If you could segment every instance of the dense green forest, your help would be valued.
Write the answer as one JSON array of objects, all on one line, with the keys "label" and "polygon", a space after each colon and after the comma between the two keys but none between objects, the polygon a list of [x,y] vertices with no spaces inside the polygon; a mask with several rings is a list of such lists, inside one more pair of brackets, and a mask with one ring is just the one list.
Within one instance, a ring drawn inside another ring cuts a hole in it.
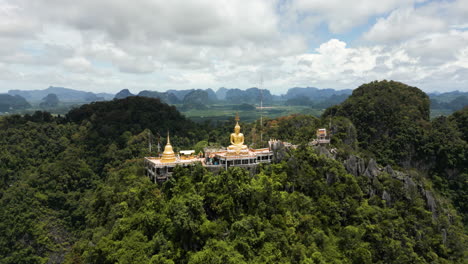
[{"label": "dense green forest", "polygon": [[[233,119],[223,122],[194,123],[179,113],[176,108],[153,98],[133,97],[107,102],[97,102],[76,108],[63,117],[39,111],[29,115],[9,115],[0,118],[0,263],[467,263],[468,191],[467,145],[468,135],[468,108],[431,120],[429,116],[429,98],[420,89],[395,82],[381,81],[363,85],[341,104],[330,108],[319,118],[309,115],[294,115],[241,124],[247,144],[265,145],[268,138],[282,139],[300,145],[297,149],[276,149],[276,163],[262,166],[253,174],[240,168],[232,168],[214,175],[200,165],[189,168],[177,168],[171,179],[162,184],[153,184],[144,174],[142,157],[157,153],[148,153],[149,134],[162,141],[167,131],[171,132],[171,141],[176,149],[213,145],[226,145],[233,126]],[[318,127],[329,127],[333,134],[331,147],[308,146]],[[257,135],[262,132],[264,143]]]}]

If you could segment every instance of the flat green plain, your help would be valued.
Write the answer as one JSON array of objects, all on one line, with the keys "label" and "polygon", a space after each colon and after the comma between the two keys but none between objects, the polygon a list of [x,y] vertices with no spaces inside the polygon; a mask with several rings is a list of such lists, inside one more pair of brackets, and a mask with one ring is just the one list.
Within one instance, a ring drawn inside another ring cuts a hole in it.
[{"label": "flat green plain", "polygon": [[228,105],[219,104],[207,106],[207,109],[193,109],[186,111],[180,111],[188,118],[196,122],[204,122],[210,120],[213,122],[220,121],[225,121],[234,117],[237,111],[239,113],[240,117],[243,122],[251,122],[260,119],[261,115],[267,118],[273,118],[295,114],[305,114],[319,116],[323,113],[324,109],[315,109],[305,106],[292,106],[276,105],[263,107],[263,111],[258,107],[254,110],[237,110],[235,105]]}]

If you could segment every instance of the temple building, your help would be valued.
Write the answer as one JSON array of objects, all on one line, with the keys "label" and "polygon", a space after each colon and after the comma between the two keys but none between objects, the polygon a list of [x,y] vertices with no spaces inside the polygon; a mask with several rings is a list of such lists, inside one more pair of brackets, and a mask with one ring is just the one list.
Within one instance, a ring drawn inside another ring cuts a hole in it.
[{"label": "temple building", "polygon": [[159,157],[145,157],[144,161],[147,175],[154,182],[166,181],[172,174],[174,167],[179,166],[190,166],[196,163],[200,163],[204,166],[214,171],[218,171],[221,169],[226,169],[231,166],[242,167],[249,169],[255,169],[261,163],[268,163],[272,162],[273,152],[271,148],[271,143],[269,148],[253,149],[248,147],[245,143],[244,135],[240,132],[241,128],[239,124],[239,117],[236,113],[236,124],[234,128],[234,132],[230,135],[230,144],[227,148],[215,149],[211,149],[205,148],[204,153],[194,156],[194,150],[186,150],[180,151],[178,155],[174,153],[168,133],[167,142],[163,154]]},{"label": "temple building", "polygon": [[167,143],[161,156],[159,157],[145,157],[144,160],[146,172],[147,176],[154,182],[161,181],[165,181],[172,174],[174,167],[179,166],[188,166],[192,165],[197,162],[202,162],[203,164],[204,159],[193,155],[195,152],[194,150],[190,150],[180,151],[180,154],[176,156],[171,145],[170,141],[169,132],[167,138]]},{"label": "temple building", "polygon": [[327,130],[324,128],[319,128],[316,133],[316,137],[318,137],[312,141],[311,144],[314,145],[326,144],[330,144],[330,135],[327,134]]}]

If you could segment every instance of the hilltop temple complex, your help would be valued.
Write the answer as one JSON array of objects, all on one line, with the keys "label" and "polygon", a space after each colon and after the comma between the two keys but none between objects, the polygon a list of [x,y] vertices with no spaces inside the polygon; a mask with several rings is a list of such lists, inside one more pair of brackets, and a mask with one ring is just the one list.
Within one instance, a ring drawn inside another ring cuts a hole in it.
[{"label": "hilltop temple complex", "polygon": [[192,150],[180,151],[179,155],[175,155],[168,134],[167,141],[163,154],[159,157],[145,157],[145,166],[147,175],[155,182],[168,180],[172,173],[175,166],[190,166],[199,162],[204,166],[214,171],[227,168],[233,166],[242,167],[250,169],[256,168],[261,163],[271,163],[273,156],[273,152],[270,147],[257,149],[249,148],[244,141],[246,137],[240,132],[241,128],[239,124],[239,116],[236,114],[236,124],[234,128],[234,132],[230,135],[230,144],[227,148],[213,149],[204,148],[204,154],[194,155],[196,151]]},{"label": "hilltop temple complex", "polygon": [[[196,155],[194,150],[182,150],[176,155],[170,142],[170,138],[168,133],[167,139],[167,143],[162,154],[158,157],[145,157],[144,162],[147,176],[154,182],[161,182],[166,180],[171,176],[173,171],[176,166],[191,166],[197,163],[201,163],[205,167],[214,172],[234,166],[241,167],[251,170],[255,169],[261,163],[271,163],[274,155],[273,148],[279,144],[289,148],[297,147],[289,143],[276,140],[270,140],[268,148],[253,149],[248,147],[245,143],[245,136],[240,132],[241,128],[239,124],[239,117],[236,113],[236,124],[234,128],[234,132],[230,134],[230,145],[226,148],[213,149],[205,148],[203,153]],[[319,129],[317,132],[317,140],[312,142],[316,144],[327,143],[331,141],[327,138],[326,129]]]}]

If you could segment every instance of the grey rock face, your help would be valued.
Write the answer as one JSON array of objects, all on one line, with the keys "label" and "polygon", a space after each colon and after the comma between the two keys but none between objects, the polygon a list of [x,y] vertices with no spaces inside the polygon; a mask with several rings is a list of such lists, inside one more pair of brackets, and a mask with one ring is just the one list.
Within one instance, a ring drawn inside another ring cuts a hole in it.
[{"label": "grey rock face", "polygon": [[417,186],[416,185],[412,179],[411,177],[407,176],[406,176],[404,180],[405,182],[405,188],[409,190],[412,189],[416,189]]},{"label": "grey rock face", "polygon": [[385,172],[391,176],[391,177],[395,177],[396,176],[395,172],[391,166],[389,165],[388,165],[382,170]]},{"label": "grey rock face", "polygon": [[418,188],[414,181],[413,181],[411,177],[407,176],[404,176],[404,183],[405,195],[408,200],[412,200],[418,193]]},{"label": "grey rock face", "polygon": [[346,161],[345,159],[344,165],[346,169],[348,172],[349,173],[355,176],[363,175],[364,174],[366,170],[365,161],[357,156],[351,155]]},{"label": "grey rock face", "polygon": [[391,199],[392,201],[390,194],[386,191],[384,190],[382,195],[382,199],[386,201],[387,205],[390,205],[391,203]]},{"label": "grey rock face", "polygon": [[286,156],[286,149],[283,142],[281,141],[274,141],[270,142],[270,148],[273,152],[273,162],[281,162]]},{"label": "grey rock face", "polygon": [[[380,195],[379,186],[381,185],[378,176],[383,172],[385,172],[393,178],[402,182],[403,184],[404,194],[406,199],[411,200],[421,195],[426,201],[426,208],[432,212],[433,219],[437,219],[439,213],[438,209],[443,211],[443,208],[439,209],[437,207],[437,203],[432,192],[425,189],[421,183],[416,183],[411,176],[407,173],[395,170],[389,165],[380,170],[374,159],[370,159],[366,167],[365,164],[365,160],[351,154],[343,163],[344,166],[347,172],[355,176],[365,176],[369,178],[370,182],[367,188],[367,194],[371,197],[375,195]],[[388,206],[392,206],[392,199],[391,194],[384,190],[381,195],[381,198],[386,201]],[[327,183],[332,182],[332,178],[327,173]],[[449,216],[449,222],[453,222],[451,220]],[[441,236],[445,236],[443,232]]]},{"label": "grey rock face", "polygon": [[366,169],[365,162],[363,159],[359,158],[358,157],[357,170],[358,168],[358,173],[359,175],[363,175]]},{"label": "grey rock face", "polygon": [[404,173],[399,171],[395,171],[395,175],[394,177],[399,180],[403,181],[407,176],[408,175]]},{"label": "grey rock face", "polygon": [[322,146],[318,146],[316,149],[319,155],[324,155],[328,157],[329,158],[333,158],[333,156],[327,148]]},{"label": "grey rock face", "polygon": [[433,214],[433,218],[436,218],[437,214],[436,216],[437,210],[437,206],[434,198],[431,191],[425,190],[426,204],[428,208]]},{"label": "grey rock face", "polygon": [[347,171],[351,174],[355,176],[359,176],[360,175],[362,170],[361,165],[360,163],[361,159],[353,155],[352,155],[345,161],[344,165]]},{"label": "grey rock face", "polygon": [[346,161],[345,159],[344,165],[348,173],[349,173],[355,176],[358,176],[357,161],[357,157],[353,155],[351,155]]},{"label": "grey rock face", "polygon": [[373,178],[379,175],[380,173],[380,171],[377,164],[374,159],[371,159],[368,164],[366,171],[365,170],[364,175],[370,178]]}]

